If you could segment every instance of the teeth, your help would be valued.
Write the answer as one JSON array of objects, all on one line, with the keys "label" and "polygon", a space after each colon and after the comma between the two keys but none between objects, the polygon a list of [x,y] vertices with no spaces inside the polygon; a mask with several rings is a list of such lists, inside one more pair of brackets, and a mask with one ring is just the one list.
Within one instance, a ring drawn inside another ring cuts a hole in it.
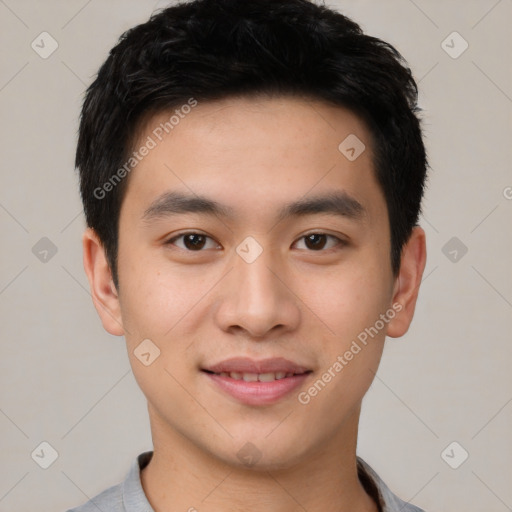
[{"label": "teeth", "polygon": [[267,382],[274,381],[276,378],[276,374],[272,373],[266,373],[262,374],[259,374],[258,376],[258,380],[261,382]]},{"label": "teeth", "polygon": [[290,377],[294,375],[294,373],[277,372],[273,373],[273,372],[259,374],[251,373],[227,372],[221,372],[219,375],[223,377],[229,377],[235,380],[243,380],[247,382],[254,382],[258,381],[263,382],[269,382],[282,379],[286,377]]}]

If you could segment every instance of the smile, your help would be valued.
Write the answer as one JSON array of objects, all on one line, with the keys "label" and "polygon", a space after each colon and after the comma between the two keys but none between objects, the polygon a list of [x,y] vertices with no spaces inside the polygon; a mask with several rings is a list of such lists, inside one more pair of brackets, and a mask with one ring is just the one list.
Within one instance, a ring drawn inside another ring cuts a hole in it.
[{"label": "smile", "polygon": [[289,373],[283,372],[275,372],[261,373],[259,374],[255,373],[251,373],[243,372],[245,373],[235,372],[222,372],[217,374],[223,377],[228,377],[235,380],[242,380],[246,382],[270,382],[275,380],[279,380],[284,378],[291,377],[296,374],[290,372]]}]

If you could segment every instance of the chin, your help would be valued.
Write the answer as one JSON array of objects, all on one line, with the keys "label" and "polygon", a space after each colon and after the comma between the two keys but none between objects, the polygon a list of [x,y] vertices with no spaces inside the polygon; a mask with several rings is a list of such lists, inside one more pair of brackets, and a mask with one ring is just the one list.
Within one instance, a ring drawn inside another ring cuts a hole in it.
[{"label": "chin", "polygon": [[[211,446],[211,453],[217,458],[227,465],[236,467],[239,469],[247,469],[253,471],[272,471],[289,469],[299,462],[304,454],[304,443],[289,436],[281,436],[281,438],[274,438],[272,434],[266,438],[260,434],[257,436],[248,434],[244,436],[236,436],[229,445],[216,449]],[[297,450],[300,445],[301,454]]]}]

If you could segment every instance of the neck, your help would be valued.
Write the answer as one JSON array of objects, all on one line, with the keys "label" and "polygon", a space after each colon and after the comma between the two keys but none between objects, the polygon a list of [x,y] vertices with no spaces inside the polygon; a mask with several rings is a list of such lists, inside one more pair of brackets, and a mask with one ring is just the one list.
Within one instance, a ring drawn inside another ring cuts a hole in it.
[{"label": "neck", "polygon": [[327,510],[339,512],[377,512],[377,505],[366,493],[357,475],[356,451],[359,410],[345,424],[338,434],[323,446],[314,447],[309,456],[284,467],[258,469],[241,467],[222,460],[199,448],[183,435],[171,429],[150,409],[150,414],[154,451],[151,461],[141,472],[141,480],[144,491],[153,509],[158,512],[175,510],[209,512],[219,511],[232,512],[243,510],[253,512],[296,512],[300,510],[311,512]]}]

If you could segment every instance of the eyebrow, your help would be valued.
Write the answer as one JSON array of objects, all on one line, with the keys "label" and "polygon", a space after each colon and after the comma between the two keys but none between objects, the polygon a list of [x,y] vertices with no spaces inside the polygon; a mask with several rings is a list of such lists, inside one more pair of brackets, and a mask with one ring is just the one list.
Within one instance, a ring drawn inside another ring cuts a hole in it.
[{"label": "eyebrow", "polygon": [[[223,205],[208,197],[199,195],[187,195],[173,190],[160,195],[145,211],[142,216],[142,220],[146,223],[159,219],[187,213],[191,213],[222,217],[229,219],[235,218],[235,213],[232,207]],[[277,214],[277,223],[289,217],[299,217],[314,214],[332,214],[353,220],[361,220],[366,213],[366,210],[361,203],[345,192],[341,191],[301,199],[284,205]]]}]

